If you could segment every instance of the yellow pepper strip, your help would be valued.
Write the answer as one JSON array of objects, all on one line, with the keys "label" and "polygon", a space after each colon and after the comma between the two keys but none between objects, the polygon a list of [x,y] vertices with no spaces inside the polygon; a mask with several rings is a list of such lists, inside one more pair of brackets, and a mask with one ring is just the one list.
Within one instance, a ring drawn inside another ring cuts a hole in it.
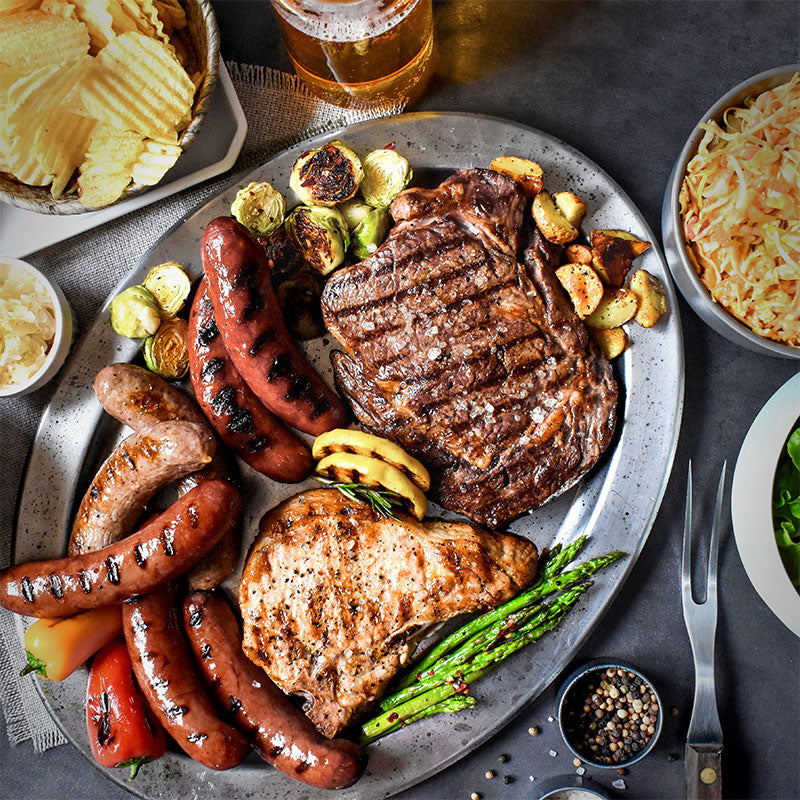
[{"label": "yellow pepper strip", "polygon": [[23,675],[34,671],[48,680],[63,680],[103,646],[120,634],[122,630],[120,606],[109,606],[90,610],[71,617],[54,619],[40,618],[26,630],[24,641],[28,664],[19,674]]}]

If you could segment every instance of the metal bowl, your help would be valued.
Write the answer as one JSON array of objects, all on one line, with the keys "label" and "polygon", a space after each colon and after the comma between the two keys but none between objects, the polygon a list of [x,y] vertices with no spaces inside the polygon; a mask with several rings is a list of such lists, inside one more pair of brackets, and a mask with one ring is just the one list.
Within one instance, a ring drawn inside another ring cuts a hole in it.
[{"label": "metal bowl", "polygon": [[[635,667],[623,661],[604,658],[591,661],[574,670],[561,685],[556,698],[556,716],[561,735],[568,748],[579,759],[590,766],[605,769],[617,769],[629,766],[639,761],[652,751],[660,735],[663,726],[664,710],[661,699],[651,680]],[[626,760],[607,764],[592,760],[584,753],[580,752],[571,740],[566,729],[564,716],[571,693],[582,680],[589,675],[609,668],[626,670],[639,677],[649,688],[658,703],[658,718],[655,724],[655,731],[642,749],[632,757]]]},{"label": "metal bowl", "polygon": [[740,104],[746,99],[788,81],[794,73],[800,70],[800,64],[794,64],[765,71],[738,85],[717,101],[701,118],[689,137],[676,162],[669,179],[662,207],[662,234],[665,253],[672,277],[686,300],[703,321],[719,334],[733,342],[748,349],[762,354],[800,359],[800,349],[759,336],[716,303],[700,280],[687,256],[679,207],[679,195],[687,164],[695,154],[703,133],[698,124],[710,120],[719,121],[726,109]]},{"label": "metal bowl", "polygon": [[[187,28],[173,33],[189,56],[187,72],[192,73],[198,70],[204,77],[196,90],[191,121],[181,134],[178,143],[184,153],[194,141],[204,122],[218,77],[219,54],[219,32],[210,0],[183,0],[188,22]],[[57,200],[52,198],[49,187],[30,186],[21,182],[9,174],[0,172],[0,200],[23,209],[43,214],[66,215],[85,213],[94,210],[81,205],[73,189]],[[126,190],[112,205],[137,195],[154,187],[145,186]]]}]

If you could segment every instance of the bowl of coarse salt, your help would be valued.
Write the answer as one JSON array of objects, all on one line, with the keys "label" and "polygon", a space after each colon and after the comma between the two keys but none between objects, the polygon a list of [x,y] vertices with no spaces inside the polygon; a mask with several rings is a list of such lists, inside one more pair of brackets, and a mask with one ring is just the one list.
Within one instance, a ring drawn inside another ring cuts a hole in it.
[{"label": "bowl of coarse salt", "polygon": [[17,259],[0,256],[0,397],[20,396],[35,391],[54,377],[65,361],[73,340],[75,325],[73,313],[62,291],[41,272],[26,262]]}]

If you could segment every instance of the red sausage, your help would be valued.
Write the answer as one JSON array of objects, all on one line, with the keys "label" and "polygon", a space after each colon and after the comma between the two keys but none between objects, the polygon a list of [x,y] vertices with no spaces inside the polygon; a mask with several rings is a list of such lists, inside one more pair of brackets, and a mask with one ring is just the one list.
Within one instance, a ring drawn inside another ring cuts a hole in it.
[{"label": "red sausage", "polygon": [[265,407],[250,389],[232,364],[215,321],[212,304],[207,292],[207,282],[204,278],[198,287],[189,320],[189,347],[190,377],[197,401],[222,440],[253,468],[275,480],[290,483],[302,481],[310,474],[313,463],[309,449]]},{"label": "red sausage", "polygon": [[203,235],[202,258],[215,317],[224,343],[236,368],[250,388],[267,407],[291,426],[316,435],[347,424],[347,414],[338,396],[322,380],[307,361],[286,329],[272,285],[264,251],[239,222],[229,217],[219,217],[208,224]]},{"label": "red sausage", "polygon": [[288,776],[315,787],[329,789],[340,789],[350,786],[357,781],[364,769],[365,759],[358,745],[345,739],[329,740],[322,736],[314,726],[243,652],[241,630],[229,605],[222,597],[203,592],[193,592],[184,602],[184,625],[201,671],[215,690],[218,701],[229,707],[234,715],[234,723],[254,739],[254,743],[263,758]]},{"label": "red sausage", "polygon": [[169,733],[187,754],[204,765],[216,770],[230,769],[240,763],[248,753],[250,747],[241,733],[220,719],[197,671],[179,619],[172,585],[168,585],[146,596],[134,598],[123,605],[123,628],[136,679],[151,708]]},{"label": "red sausage", "polygon": [[238,517],[241,507],[241,496],[232,485],[224,481],[207,481],[180,498],[167,510],[148,522],[137,532],[100,550],[73,557],[26,563],[10,567],[0,572],[0,606],[21,614],[38,617],[63,617],[92,608],[119,603],[133,595],[150,592],[189,569],[223,537]]}]

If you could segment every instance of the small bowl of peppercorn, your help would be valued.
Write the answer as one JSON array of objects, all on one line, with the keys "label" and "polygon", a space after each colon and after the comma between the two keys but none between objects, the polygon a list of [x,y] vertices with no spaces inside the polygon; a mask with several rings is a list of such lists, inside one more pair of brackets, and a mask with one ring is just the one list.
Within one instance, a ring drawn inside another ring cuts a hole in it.
[{"label": "small bowl of peppercorn", "polygon": [[662,703],[651,682],[631,665],[599,658],[584,665],[569,675],[558,692],[556,701],[557,717],[562,735],[569,749],[580,759],[591,766],[616,769],[627,767],[641,759],[652,750],[660,734],[663,720]]}]

